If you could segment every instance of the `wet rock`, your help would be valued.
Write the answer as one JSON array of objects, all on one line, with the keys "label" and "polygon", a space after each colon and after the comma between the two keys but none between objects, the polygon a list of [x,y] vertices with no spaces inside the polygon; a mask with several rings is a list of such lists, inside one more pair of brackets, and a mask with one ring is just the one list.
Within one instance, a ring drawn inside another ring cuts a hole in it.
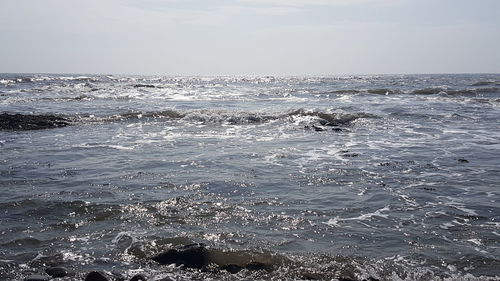
[{"label": "wet rock", "polygon": [[325,129],[320,127],[318,127],[314,125],[312,125],[312,128],[316,131],[325,131]]},{"label": "wet rock", "polygon": [[155,85],[147,84],[137,84],[133,86],[135,87],[133,88],[156,88],[156,86]]},{"label": "wet rock", "polygon": [[356,153],[345,153],[347,154],[343,154],[342,156],[348,158],[358,157],[360,155]]},{"label": "wet rock", "polygon": [[24,281],[47,281],[50,279],[47,277],[42,275],[34,274],[35,275],[31,275],[25,278]]},{"label": "wet rock", "polygon": [[344,130],[340,128],[332,128],[332,131],[337,132],[341,132]]},{"label": "wet rock", "polygon": [[171,264],[182,265],[189,268],[202,268],[206,266],[209,262],[207,248],[206,250],[205,245],[200,243],[201,244],[192,244],[184,246],[169,250],[158,255],[151,259],[163,265]]},{"label": "wet rock", "polygon": [[235,264],[229,264],[221,266],[221,269],[230,272],[231,274],[235,274],[239,272],[244,268],[240,266]]},{"label": "wet rock", "polygon": [[34,115],[12,114],[2,113],[4,114],[0,114],[0,130],[33,130],[55,128],[64,127],[70,125],[69,120],[65,118],[53,115]]},{"label": "wet rock", "polygon": [[67,269],[63,267],[50,267],[45,270],[45,271],[47,274],[54,278],[64,277],[68,275],[69,275],[69,273]]},{"label": "wet rock", "polygon": [[85,281],[109,281],[108,278],[105,277],[103,273],[95,271],[88,273],[85,279]]},{"label": "wet rock", "polygon": [[248,270],[254,271],[258,270],[262,270],[271,271],[272,268],[268,265],[260,262],[252,262],[248,264],[244,267]]},{"label": "wet rock", "polygon": [[140,274],[137,274],[131,278],[130,281],[147,281],[146,277],[144,275]]}]

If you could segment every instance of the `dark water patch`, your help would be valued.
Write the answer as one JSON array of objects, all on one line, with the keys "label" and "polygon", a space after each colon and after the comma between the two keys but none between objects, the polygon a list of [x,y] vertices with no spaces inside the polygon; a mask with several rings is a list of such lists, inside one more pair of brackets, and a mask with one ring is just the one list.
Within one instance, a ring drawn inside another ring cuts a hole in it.
[{"label": "dark water patch", "polygon": [[402,94],[403,92],[402,90],[396,89],[381,88],[379,89],[370,89],[366,91],[371,94],[383,95],[387,95]]},{"label": "dark water patch", "polygon": [[443,91],[443,89],[441,88],[425,88],[421,89],[417,89],[412,91],[411,94],[418,95],[434,95],[439,93]]},{"label": "dark water patch", "polygon": [[330,95],[332,94],[337,95],[341,95],[345,94],[348,95],[352,95],[357,94],[362,92],[361,90],[355,89],[335,89],[333,90],[321,91],[317,91],[311,90],[310,93],[316,95]]},{"label": "dark water patch", "polygon": [[60,116],[52,115],[36,115],[14,114],[2,113],[4,114],[0,114],[0,130],[7,130],[11,131],[22,130],[35,130],[65,127],[71,124],[70,120],[66,118]]},{"label": "dark water patch", "polygon": [[22,238],[13,240],[6,243],[1,244],[2,247],[32,247],[37,246],[43,243],[44,242],[40,240],[32,237],[25,237],[27,238]]}]

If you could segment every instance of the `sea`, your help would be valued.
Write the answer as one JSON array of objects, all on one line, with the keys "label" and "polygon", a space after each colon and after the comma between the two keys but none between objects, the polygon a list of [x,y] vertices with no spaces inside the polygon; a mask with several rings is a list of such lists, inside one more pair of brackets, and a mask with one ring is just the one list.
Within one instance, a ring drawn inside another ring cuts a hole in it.
[{"label": "sea", "polygon": [[[127,280],[138,274],[150,280],[500,280],[500,74],[287,76],[156,76],[48,74],[0,74],[0,177],[0,280],[22,280],[33,274],[45,275],[48,267],[64,267],[70,273],[59,280],[83,280],[88,272],[98,271]],[[160,264],[150,259],[156,254],[198,242],[208,253],[208,266],[191,268],[182,264]],[[250,263],[264,265],[254,270],[246,266]],[[36,118],[42,119],[48,126],[37,126]],[[236,272],[227,271],[228,265],[239,268]]]}]

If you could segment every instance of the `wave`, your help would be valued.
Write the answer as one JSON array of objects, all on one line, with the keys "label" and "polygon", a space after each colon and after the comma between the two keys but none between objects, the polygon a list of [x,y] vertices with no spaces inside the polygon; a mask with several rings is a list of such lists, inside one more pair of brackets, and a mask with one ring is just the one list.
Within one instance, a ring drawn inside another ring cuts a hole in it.
[{"label": "wave", "polygon": [[264,124],[276,121],[282,123],[290,123],[300,125],[306,128],[314,128],[318,131],[322,131],[325,126],[335,127],[352,125],[354,121],[363,118],[377,118],[378,116],[369,113],[361,112],[334,112],[300,109],[279,113],[234,111],[201,109],[203,110],[182,111],[170,109],[167,110],[148,112],[135,111],[106,116],[97,117],[93,115],[62,115],[44,114],[36,115],[15,113],[15,114],[6,113],[0,114],[0,130],[34,130],[66,127],[71,125],[84,124],[117,122],[134,121],[165,121],[184,122],[184,124],[211,125],[255,125]]},{"label": "wave", "polygon": [[481,81],[471,84],[471,86],[485,86],[496,85],[500,85],[500,81],[495,81],[489,80],[487,81]]},{"label": "wave", "polygon": [[[314,92],[310,94],[331,95],[329,94],[346,95],[366,94],[385,95],[475,95],[489,93],[500,93],[500,87],[481,87],[477,88],[455,89],[450,89],[439,87],[428,87],[430,88],[412,89],[414,90],[384,88],[362,89],[345,89],[339,90],[323,91],[318,93]],[[500,85],[500,84],[492,83],[490,84],[484,84],[487,85]]]},{"label": "wave", "polygon": [[114,122],[132,120],[160,120],[164,119],[169,120],[180,120],[192,123],[207,125],[255,125],[262,124],[274,121],[290,122],[294,122],[303,117],[310,117],[310,122],[316,124],[324,126],[345,126],[349,125],[356,120],[362,118],[378,118],[373,114],[362,112],[347,113],[341,112],[328,112],[304,109],[300,109],[282,113],[250,112],[215,110],[207,110],[180,111],[174,110],[169,110],[150,112],[129,112],[106,117],[94,118],[96,117],[81,117],[82,122]]},{"label": "wave", "polygon": [[8,85],[17,84],[35,83],[39,82],[60,81],[64,81],[87,82],[96,82],[101,81],[100,77],[96,76],[46,76],[36,75],[34,76],[15,76],[7,77],[0,79],[0,84]]}]

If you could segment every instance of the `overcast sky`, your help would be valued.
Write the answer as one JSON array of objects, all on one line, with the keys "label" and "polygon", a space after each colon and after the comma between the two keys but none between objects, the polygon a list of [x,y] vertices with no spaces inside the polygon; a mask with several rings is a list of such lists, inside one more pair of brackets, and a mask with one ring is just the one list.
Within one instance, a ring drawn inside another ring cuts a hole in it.
[{"label": "overcast sky", "polygon": [[152,74],[179,75],[318,75],[390,73],[500,73],[500,0],[494,0],[0,0],[0,72]]}]

